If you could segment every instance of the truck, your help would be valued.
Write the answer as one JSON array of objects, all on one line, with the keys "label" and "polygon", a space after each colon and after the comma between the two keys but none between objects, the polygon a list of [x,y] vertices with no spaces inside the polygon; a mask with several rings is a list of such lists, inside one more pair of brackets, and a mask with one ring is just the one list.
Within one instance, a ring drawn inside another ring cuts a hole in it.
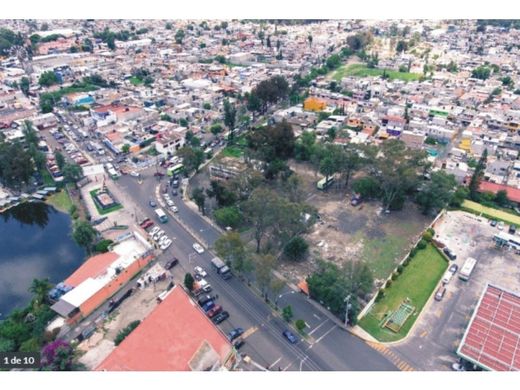
[{"label": "truck", "polygon": [[212,265],[214,266],[217,271],[217,272],[222,278],[226,280],[232,277],[231,271],[229,267],[220,259],[216,257],[211,260]]}]

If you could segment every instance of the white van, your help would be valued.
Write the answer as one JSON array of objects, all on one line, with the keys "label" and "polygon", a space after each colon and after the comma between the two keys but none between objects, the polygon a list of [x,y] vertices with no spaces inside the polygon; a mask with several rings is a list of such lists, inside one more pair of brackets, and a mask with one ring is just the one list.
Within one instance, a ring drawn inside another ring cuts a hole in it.
[{"label": "white van", "polygon": [[449,283],[453,275],[453,273],[448,270],[447,270],[443,276],[442,279],[442,283],[445,285]]}]

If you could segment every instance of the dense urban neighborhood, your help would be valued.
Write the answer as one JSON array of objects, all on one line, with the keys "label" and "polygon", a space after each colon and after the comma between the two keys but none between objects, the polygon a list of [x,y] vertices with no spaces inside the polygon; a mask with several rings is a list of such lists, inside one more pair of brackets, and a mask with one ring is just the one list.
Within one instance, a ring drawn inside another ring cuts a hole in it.
[{"label": "dense urban neighborhood", "polygon": [[[0,28],[0,221],[50,229],[53,212],[66,216],[71,244],[81,256],[62,250],[51,260],[53,269],[68,265],[67,274],[51,277],[31,254],[27,266],[9,257],[7,247],[31,245],[32,236],[11,237],[1,229],[0,254],[0,288],[10,293],[0,305],[0,354],[35,354],[38,364],[1,369],[133,371],[520,371],[520,118],[520,24],[515,20],[55,20],[3,19]],[[59,247],[66,234],[48,236],[47,245]]]}]

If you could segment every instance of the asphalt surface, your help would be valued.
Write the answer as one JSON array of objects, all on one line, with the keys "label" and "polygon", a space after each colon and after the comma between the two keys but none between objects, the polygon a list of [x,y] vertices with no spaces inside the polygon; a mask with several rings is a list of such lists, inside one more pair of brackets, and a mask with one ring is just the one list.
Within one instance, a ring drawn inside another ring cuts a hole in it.
[{"label": "asphalt surface", "polygon": [[[161,258],[164,262],[173,257],[180,259],[180,265],[172,269],[176,280],[182,281],[186,272],[193,272],[194,266],[200,266],[208,272],[207,280],[213,287],[212,295],[218,294],[217,302],[230,314],[230,318],[219,325],[225,333],[238,326],[245,330],[245,345],[240,349],[241,353],[250,356],[259,366],[275,370],[330,371],[371,370],[384,371],[397,369],[392,363],[357,337],[352,335],[330,317],[310,303],[306,297],[287,288],[283,290],[278,301],[280,307],[291,304],[295,319],[303,319],[307,325],[306,333],[310,336],[304,339],[300,336],[297,344],[290,344],[281,334],[288,327],[284,320],[273,314],[271,307],[266,304],[263,299],[244,283],[235,277],[226,281],[217,274],[209,261],[214,257],[208,250],[198,255],[191,246],[197,240],[173,218],[169,218],[169,223],[159,225],[174,242]],[[153,176],[155,169],[151,168],[141,172],[141,185],[135,177],[124,176],[119,179],[117,184],[141,207],[136,211],[138,218],[149,218],[156,222],[155,213],[148,203],[152,199],[157,202],[156,186],[160,183],[162,187],[167,184],[167,177],[160,180]],[[189,230],[202,239],[202,244],[211,246],[221,234],[196,212],[182,202],[182,196],[171,196],[179,210],[177,216]]]}]

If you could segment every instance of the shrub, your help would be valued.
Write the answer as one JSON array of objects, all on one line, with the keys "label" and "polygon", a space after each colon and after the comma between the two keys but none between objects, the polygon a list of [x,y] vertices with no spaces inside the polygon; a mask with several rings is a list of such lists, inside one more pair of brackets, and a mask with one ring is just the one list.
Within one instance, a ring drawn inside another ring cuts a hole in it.
[{"label": "shrub", "polygon": [[402,273],[404,268],[403,265],[398,265],[397,269],[397,273],[400,274]]},{"label": "shrub", "polygon": [[396,280],[399,274],[397,272],[393,272],[391,276],[391,280],[394,281]]},{"label": "shrub", "polygon": [[430,228],[427,229],[427,232],[431,233],[432,237],[436,236],[435,235],[435,231],[434,229],[430,227]]},{"label": "shrub", "polygon": [[95,251],[98,252],[105,253],[108,251],[108,247],[113,243],[113,241],[109,239],[104,239],[100,241],[95,245]]},{"label": "shrub", "polygon": [[409,257],[412,258],[417,254],[418,249],[415,246],[410,252]]},{"label": "shrub", "polygon": [[139,325],[141,321],[137,320],[132,322],[126,327],[119,332],[114,340],[114,344],[117,346]]},{"label": "shrub", "polygon": [[300,261],[304,259],[307,254],[309,245],[302,237],[298,236],[289,241],[287,245],[285,246],[284,251],[284,255],[289,259],[293,261]]},{"label": "shrub", "polygon": [[75,214],[77,210],[77,207],[74,203],[69,209],[69,214],[73,215]]},{"label": "shrub", "polygon": [[409,255],[404,261],[402,264],[404,267],[408,266],[409,262],[410,264],[411,258]]},{"label": "shrub", "polygon": [[420,250],[422,250],[426,248],[427,246],[427,242],[423,239],[422,239],[418,242],[417,247],[417,249]]},{"label": "shrub", "polygon": [[387,280],[386,284],[385,285],[385,289],[390,288],[392,284],[392,280]]},{"label": "shrub", "polygon": [[422,236],[423,240],[425,240],[427,242],[431,242],[433,238],[433,236],[429,231],[425,231],[427,232],[424,232]]},{"label": "shrub", "polygon": [[384,289],[380,289],[377,294],[375,300],[375,302],[379,302],[385,295],[385,289],[383,288]]},{"label": "shrub", "polygon": [[301,319],[299,319],[295,321],[295,326],[300,333],[304,333],[303,332],[306,326],[305,321]]}]

